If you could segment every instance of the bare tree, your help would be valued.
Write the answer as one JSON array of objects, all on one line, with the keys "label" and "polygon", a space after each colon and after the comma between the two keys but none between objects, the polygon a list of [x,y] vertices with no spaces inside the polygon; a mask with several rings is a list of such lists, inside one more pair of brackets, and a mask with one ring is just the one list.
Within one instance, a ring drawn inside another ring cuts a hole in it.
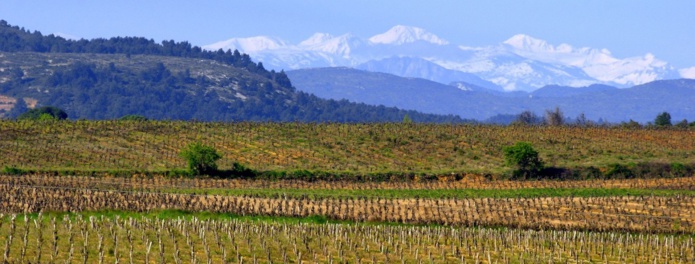
[{"label": "bare tree", "polygon": [[514,122],[516,124],[530,125],[534,124],[539,123],[539,118],[532,112],[527,110],[519,114]]},{"label": "bare tree", "polygon": [[591,121],[587,119],[584,113],[583,112],[577,116],[575,123],[578,126],[589,126]]},{"label": "bare tree", "polygon": [[546,110],[545,119],[545,120],[548,125],[555,126],[559,126],[563,125],[565,121],[564,118],[562,111],[557,106],[554,111],[548,110]]}]

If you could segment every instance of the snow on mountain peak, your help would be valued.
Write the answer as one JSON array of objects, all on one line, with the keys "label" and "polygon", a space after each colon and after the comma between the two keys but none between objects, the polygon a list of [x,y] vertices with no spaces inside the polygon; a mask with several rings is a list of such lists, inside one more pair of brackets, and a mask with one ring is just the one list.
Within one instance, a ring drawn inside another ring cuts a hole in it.
[{"label": "snow on mountain peak", "polygon": [[440,38],[432,33],[428,32],[421,28],[405,26],[401,25],[398,25],[393,27],[385,33],[379,34],[369,38],[369,42],[376,44],[390,44],[397,45],[419,41],[424,41],[439,45],[445,45],[449,44],[449,42]]},{"label": "snow on mountain peak", "polygon": [[312,46],[321,44],[334,38],[331,34],[325,33],[315,33],[310,37],[299,44],[301,46]]},{"label": "snow on mountain peak", "polygon": [[678,70],[679,73],[681,78],[695,79],[695,67],[689,67],[691,68],[686,68]]},{"label": "snow on mountain peak", "polygon": [[535,51],[541,51],[554,50],[554,47],[550,45],[544,40],[534,38],[530,36],[522,34],[518,34],[503,42],[503,43],[508,45],[518,50]]},{"label": "snow on mountain peak", "polygon": [[[531,90],[549,84],[567,85],[601,83],[624,86],[641,84],[655,80],[677,76],[688,78],[695,78],[695,67],[677,70],[649,53],[639,56],[624,58],[614,57],[609,50],[600,48],[577,47],[567,44],[554,45],[545,40],[522,34],[515,35],[501,43],[489,46],[471,47],[460,45],[455,46],[422,28],[398,25],[381,34],[365,39],[348,34],[337,36],[326,33],[317,33],[298,44],[288,43],[276,38],[261,36],[246,38],[235,38],[203,46],[206,50],[231,49],[250,54],[253,58],[264,62],[265,67],[277,69],[293,69],[309,67],[344,66],[353,66],[373,60],[396,56],[416,57],[430,61],[448,69],[477,75],[508,90]],[[421,45],[397,47],[399,45],[417,42],[431,44],[425,48]],[[429,73],[432,77],[437,74]]]},{"label": "snow on mountain peak", "polygon": [[326,33],[316,33],[309,38],[303,41],[298,45],[301,49],[305,49],[309,50],[326,52],[329,53],[338,54],[348,57],[352,47],[360,44],[359,40],[350,34],[346,34],[336,37]]},{"label": "snow on mountain peak", "polygon": [[560,65],[577,67],[581,69],[592,78],[605,82],[612,82],[623,85],[636,85],[656,80],[669,69],[666,63],[658,59],[653,54],[648,53],[643,56],[621,59],[613,57],[610,51],[606,49],[585,48],[576,48],[568,44],[562,44],[555,46],[543,40],[534,38],[527,35],[518,34],[502,43],[510,48],[512,52],[520,56],[541,62]]},{"label": "snow on mountain peak", "polygon": [[251,53],[259,51],[280,49],[289,45],[282,40],[275,38],[264,36],[254,36],[256,37],[242,38],[234,38],[227,40],[214,43],[209,45],[203,46],[204,49],[211,50],[216,50],[220,49],[227,50],[238,50],[245,53]]},{"label": "snow on mountain peak", "polygon": [[[595,53],[605,53],[610,54],[610,52],[604,49],[600,51],[587,48],[576,49],[572,46],[564,43],[554,46],[546,41],[541,39],[535,38],[528,35],[521,34],[517,34],[502,43],[510,47],[511,47],[513,52],[522,56],[539,56],[548,55],[548,57],[556,57],[568,54],[578,54],[581,56],[585,56],[592,52]],[[573,65],[577,67],[581,65]]]},{"label": "snow on mountain peak", "polygon": [[461,90],[464,91],[472,91],[474,90],[466,85],[467,84],[462,83],[458,82],[460,83],[456,83],[456,87]]}]

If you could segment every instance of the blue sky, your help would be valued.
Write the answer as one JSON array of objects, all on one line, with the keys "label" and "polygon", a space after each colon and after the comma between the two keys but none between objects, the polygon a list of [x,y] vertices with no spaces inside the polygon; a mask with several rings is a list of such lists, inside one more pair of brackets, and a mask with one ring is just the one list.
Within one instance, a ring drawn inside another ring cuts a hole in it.
[{"label": "blue sky", "polygon": [[522,33],[545,40],[554,45],[565,43],[578,47],[607,48],[616,57],[642,56],[648,52],[678,68],[695,67],[695,14],[695,1],[689,0],[648,1],[644,0],[588,0],[470,1],[464,0],[398,1],[333,0],[276,1],[260,0],[232,1],[135,1],[129,0],[107,1],[75,1],[71,0],[51,1],[0,0],[0,18],[10,23],[47,34],[62,33],[84,38],[123,36],[142,36],[160,41],[171,39],[190,42],[200,46],[235,37],[247,37],[261,35],[274,36],[295,43],[307,38],[317,31],[338,35],[346,33],[367,37],[383,32],[398,24],[423,28],[452,43],[469,46],[480,46],[497,44],[516,34]]}]

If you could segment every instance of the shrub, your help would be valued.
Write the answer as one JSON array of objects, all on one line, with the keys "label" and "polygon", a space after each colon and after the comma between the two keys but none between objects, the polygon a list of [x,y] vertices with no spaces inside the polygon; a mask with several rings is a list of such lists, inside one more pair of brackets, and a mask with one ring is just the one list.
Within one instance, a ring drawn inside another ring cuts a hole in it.
[{"label": "shrub", "polygon": [[529,142],[517,142],[516,145],[504,147],[503,151],[506,165],[513,166],[516,168],[513,173],[512,178],[517,179],[521,179],[533,177],[536,177],[543,168],[543,164],[538,155],[538,153]]},{"label": "shrub", "polygon": [[693,171],[693,167],[691,166],[675,162],[677,163],[672,163],[670,166],[670,172],[673,177],[686,177],[692,175]]},{"label": "shrub", "polygon": [[2,171],[3,174],[12,175],[20,175],[25,173],[25,171],[21,169],[14,167],[5,166]]},{"label": "shrub", "polygon": [[234,176],[245,178],[248,178],[253,177],[257,175],[257,172],[251,169],[246,167],[240,163],[234,162],[233,165],[231,172]]},{"label": "shrub", "polygon": [[556,167],[545,167],[540,170],[538,176],[539,178],[550,179],[567,180],[578,179],[578,171],[566,168]]},{"label": "shrub", "polygon": [[122,117],[117,120],[124,121],[137,121],[141,122],[144,121],[148,121],[148,118],[145,117],[141,115],[126,115]]},{"label": "shrub", "polygon": [[201,175],[214,175],[218,172],[217,168],[216,161],[220,159],[221,157],[214,148],[203,144],[199,142],[195,142],[186,146],[179,154],[183,158],[187,161],[188,165],[188,169],[192,174]]},{"label": "shrub", "polygon": [[627,166],[619,164],[612,164],[610,165],[609,165],[608,169],[605,174],[606,178],[611,179],[630,179],[635,177],[635,176],[634,172],[627,167]]},{"label": "shrub", "polygon": [[599,169],[592,166],[590,166],[585,168],[581,171],[581,175],[582,179],[602,179],[604,175],[603,175]]}]

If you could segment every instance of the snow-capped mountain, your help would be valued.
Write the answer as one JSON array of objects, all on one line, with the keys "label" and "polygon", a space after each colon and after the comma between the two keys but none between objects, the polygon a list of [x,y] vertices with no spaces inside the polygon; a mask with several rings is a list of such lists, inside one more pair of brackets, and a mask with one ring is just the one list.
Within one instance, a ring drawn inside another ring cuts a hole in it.
[{"label": "snow-capped mountain", "polygon": [[504,42],[514,53],[524,57],[546,63],[570,66],[581,68],[587,75],[597,80],[604,82],[613,82],[620,85],[635,85],[653,81],[661,78],[658,77],[671,77],[675,78],[678,76],[668,76],[675,74],[675,70],[669,66],[666,62],[656,59],[653,55],[649,53],[639,57],[633,57],[622,59],[616,59],[607,49],[575,48],[568,44],[561,44],[557,46],[552,45],[543,40],[537,39],[523,34],[519,34],[512,37]]},{"label": "snow-capped mountain", "polygon": [[316,33],[308,39],[301,42],[297,47],[301,50],[320,52],[328,54],[331,54],[345,58],[349,58],[353,49],[357,49],[365,45],[364,41],[350,34],[346,34],[336,37],[326,33]]},{"label": "snow-capped mountain", "polygon": [[284,48],[288,46],[288,44],[280,39],[263,36],[255,36],[257,37],[241,38],[235,38],[205,46],[206,49],[213,50],[223,49],[225,51],[229,49],[233,50],[235,49],[245,53],[251,54],[264,51],[271,50],[278,50]]},{"label": "snow-capped mountain", "polygon": [[423,41],[434,44],[439,45],[445,45],[449,44],[449,42],[440,38],[439,37],[420,28],[397,25],[386,32],[381,34],[376,35],[368,39],[372,44],[382,44],[399,45],[407,43],[412,43],[418,41]]},{"label": "snow-capped mountain", "polygon": [[[339,66],[354,67],[409,77],[417,77],[438,81],[459,75],[451,73],[459,72],[464,76],[475,75],[489,84],[485,88],[495,89],[500,87],[508,91],[520,90],[531,91],[547,85],[558,85],[578,87],[599,83],[622,87],[637,85],[661,79],[682,77],[695,78],[695,68],[677,70],[651,54],[626,58],[616,58],[608,50],[584,47],[579,48],[566,44],[553,45],[543,40],[521,34],[513,36],[499,44],[481,47],[471,47],[453,44],[442,38],[421,28],[398,25],[383,33],[365,39],[348,34],[336,36],[324,33],[317,33],[296,45],[276,38],[266,37],[236,38],[211,44],[203,47],[210,50],[225,49],[237,49],[252,56],[256,60],[262,62],[267,69],[284,70],[318,67],[335,67]],[[443,69],[436,69],[421,60],[435,64]],[[446,81],[471,81],[467,80],[450,80]]]}]

